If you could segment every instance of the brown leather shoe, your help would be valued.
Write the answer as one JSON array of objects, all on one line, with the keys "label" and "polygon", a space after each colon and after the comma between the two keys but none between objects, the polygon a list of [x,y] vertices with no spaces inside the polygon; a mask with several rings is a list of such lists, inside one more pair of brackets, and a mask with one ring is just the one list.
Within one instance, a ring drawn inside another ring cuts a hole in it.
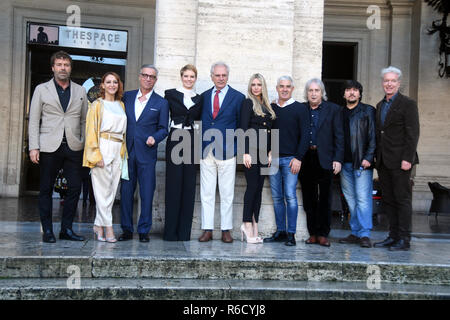
[{"label": "brown leather shoe", "polygon": [[318,237],[318,239],[319,245],[327,247],[330,247],[330,243],[328,239],[325,237]]},{"label": "brown leather shoe", "polygon": [[371,248],[372,246],[370,239],[367,237],[362,237],[360,240],[360,246],[364,248]]},{"label": "brown leather shoe", "polygon": [[201,242],[207,242],[213,239],[212,235],[212,231],[204,231],[204,232],[200,238],[198,240]]},{"label": "brown leather shoe", "polygon": [[231,243],[233,242],[233,238],[231,236],[230,231],[222,231],[222,241],[225,243]]},{"label": "brown leather shoe", "polygon": [[339,243],[346,244],[355,244],[360,243],[360,238],[352,234],[351,234],[345,238],[340,239],[339,242]]},{"label": "brown leather shoe", "polygon": [[310,236],[305,242],[307,244],[317,244],[318,242],[316,236],[312,235],[314,236]]}]

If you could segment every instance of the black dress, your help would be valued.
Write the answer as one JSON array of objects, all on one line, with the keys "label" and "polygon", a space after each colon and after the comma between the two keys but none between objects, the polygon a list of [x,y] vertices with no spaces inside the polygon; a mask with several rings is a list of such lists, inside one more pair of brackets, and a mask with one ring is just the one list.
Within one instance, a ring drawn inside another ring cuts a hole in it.
[{"label": "black dress", "polygon": [[[200,120],[202,107],[201,102],[201,95],[197,95],[191,98],[194,105],[189,108],[184,105],[184,94],[176,89],[165,90],[165,99],[169,102],[170,115],[174,125],[181,125],[182,129],[175,128],[171,127],[166,144],[166,164],[165,199],[165,223],[163,239],[169,241],[189,241],[190,239],[194,206],[195,198],[197,166],[194,162],[194,121]],[[172,151],[180,142],[184,145],[188,142],[181,139],[174,140],[173,137],[179,130],[185,130],[181,133],[186,134],[190,137],[190,157],[185,160],[183,150],[172,155]]]},{"label": "black dress", "polygon": [[245,131],[249,130],[256,130],[257,141],[256,145],[246,140],[245,147],[245,154],[252,154],[252,164],[250,168],[243,167],[247,183],[247,186],[244,197],[243,222],[252,222],[252,216],[258,223],[261,204],[262,192],[264,183],[265,175],[261,175],[261,168],[268,165],[259,157],[259,146],[261,145],[260,140],[266,137],[267,141],[267,152],[270,152],[270,134],[273,121],[268,111],[263,108],[264,117],[255,114],[253,110],[253,103],[251,99],[246,99],[243,104],[241,111],[240,127]]}]

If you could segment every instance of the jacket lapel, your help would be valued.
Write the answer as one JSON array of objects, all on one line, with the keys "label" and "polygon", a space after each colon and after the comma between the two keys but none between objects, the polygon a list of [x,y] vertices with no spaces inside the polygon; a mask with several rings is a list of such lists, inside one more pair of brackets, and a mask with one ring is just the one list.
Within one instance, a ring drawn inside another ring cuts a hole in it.
[{"label": "jacket lapel", "polygon": [[64,112],[64,111],[60,102],[59,96],[56,89],[53,78],[51,80],[47,82],[47,87],[51,94],[54,98],[61,111]]},{"label": "jacket lapel", "polygon": [[232,98],[233,94],[233,89],[229,86],[227,93],[225,96],[221,106],[220,107],[219,111],[216,117],[217,118],[222,112],[223,114],[223,109],[228,105]]},{"label": "jacket lapel", "polygon": [[156,104],[156,99],[155,92],[153,91],[143,110],[138,120],[136,121],[138,122],[147,114],[151,111],[150,110],[151,106],[155,106]]},{"label": "jacket lapel", "polygon": [[399,92],[397,96],[395,99],[392,103],[392,104],[387,113],[386,116],[384,124],[384,127],[388,126],[390,123],[392,119],[393,114],[395,113],[399,106],[402,99],[402,96]]},{"label": "jacket lapel", "polygon": [[211,88],[205,93],[206,105],[205,104],[204,109],[206,106],[206,109],[210,118],[212,119],[212,115],[213,113],[212,109],[211,98],[213,90],[213,88]]},{"label": "jacket lapel", "polygon": [[74,92],[74,86],[72,81],[70,81],[70,96],[69,103],[68,103],[66,111],[68,111],[71,106],[72,100],[73,102]]}]

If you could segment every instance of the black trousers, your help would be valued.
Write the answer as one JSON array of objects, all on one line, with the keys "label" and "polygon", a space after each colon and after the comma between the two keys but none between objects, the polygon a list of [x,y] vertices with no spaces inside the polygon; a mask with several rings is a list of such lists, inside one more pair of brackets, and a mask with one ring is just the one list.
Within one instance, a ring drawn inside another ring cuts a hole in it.
[{"label": "black trousers", "polygon": [[[189,241],[191,237],[191,231],[194,207],[195,199],[196,184],[197,166],[194,162],[194,135],[192,130],[184,130],[190,133],[191,143],[191,158],[189,163],[175,164],[172,158],[172,150],[180,142],[172,140],[173,131],[182,129],[171,129],[166,144],[166,174],[165,197],[165,222],[163,239],[169,241]],[[183,158],[182,151],[176,154]]]},{"label": "black trousers", "polygon": [[254,217],[256,223],[258,223],[261,204],[262,198],[262,191],[266,175],[261,175],[261,164],[253,164],[249,169],[244,166],[244,171],[247,184],[246,190],[244,196],[243,218],[243,222],[253,222],[252,217]]},{"label": "black trousers", "polygon": [[411,170],[405,171],[400,169],[388,169],[382,162],[378,169],[379,179],[381,188],[383,209],[387,215],[390,224],[389,231],[390,229],[389,237],[397,240],[402,239],[409,242],[411,237],[412,219],[412,188],[410,180],[411,174]]},{"label": "black trousers", "polygon": [[317,151],[313,150],[309,150],[306,154],[303,160],[299,178],[301,185],[304,209],[307,217],[307,226],[310,236],[320,236],[327,237],[330,231],[331,219],[331,200],[332,194],[331,189],[332,185],[333,171],[324,169],[321,166],[319,162]]},{"label": "black trousers", "polygon": [[66,143],[62,143],[56,151],[51,153],[44,152],[40,152],[40,183],[39,204],[40,218],[44,232],[48,230],[53,231],[52,220],[52,199],[53,189],[58,171],[62,168],[65,179],[66,177],[68,187],[64,203],[63,215],[61,219],[61,230],[72,229],[72,225],[76,210],[81,190],[82,172],[82,161],[83,151],[72,151]]}]

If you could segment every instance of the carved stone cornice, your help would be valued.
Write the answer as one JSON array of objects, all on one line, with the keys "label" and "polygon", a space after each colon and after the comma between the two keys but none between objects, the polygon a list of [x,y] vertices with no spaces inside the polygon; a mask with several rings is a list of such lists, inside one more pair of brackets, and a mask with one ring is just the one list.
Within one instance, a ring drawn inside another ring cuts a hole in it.
[{"label": "carved stone cornice", "polygon": [[380,9],[380,15],[383,17],[387,17],[391,14],[391,9],[389,5],[387,0],[364,0],[360,1],[342,0],[325,0],[325,15],[364,16],[368,16],[367,9],[371,6],[378,6]]}]

